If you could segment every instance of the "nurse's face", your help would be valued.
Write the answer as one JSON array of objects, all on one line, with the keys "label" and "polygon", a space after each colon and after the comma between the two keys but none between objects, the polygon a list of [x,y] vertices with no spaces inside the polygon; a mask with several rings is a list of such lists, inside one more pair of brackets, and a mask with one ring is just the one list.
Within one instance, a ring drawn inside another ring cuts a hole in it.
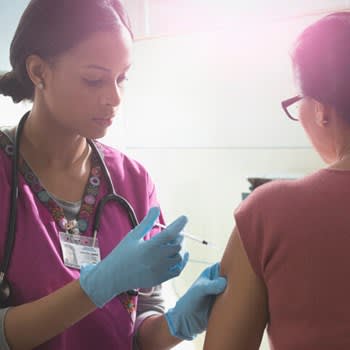
[{"label": "nurse's face", "polygon": [[334,146],[334,141],[331,133],[324,123],[325,118],[323,106],[318,102],[311,98],[306,97],[301,100],[300,104],[299,113],[299,119],[312,144],[315,149],[320,155],[323,160],[328,164],[333,163],[336,159],[336,154]]},{"label": "nurse's face", "polygon": [[104,136],[107,129],[112,123],[122,99],[127,72],[131,64],[132,38],[127,30],[123,27],[115,31],[109,32],[96,32],[73,48],[61,55],[46,69],[45,80],[45,87],[42,96],[50,117],[68,133],[75,134],[94,139]]}]

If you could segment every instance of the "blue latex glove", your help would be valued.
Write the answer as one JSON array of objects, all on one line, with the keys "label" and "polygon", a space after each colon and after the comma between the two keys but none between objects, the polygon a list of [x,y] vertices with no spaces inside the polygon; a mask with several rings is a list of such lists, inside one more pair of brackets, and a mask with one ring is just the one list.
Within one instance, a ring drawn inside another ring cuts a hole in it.
[{"label": "blue latex glove", "polygon": [[152,229],[160,213],[159,208],[151,208],[148,214],[145,218],[138,226],[128,233],[126,237],[112,250],[112,252],[96,265],[87,265],[81,269],[80,280],[80,285],[96,306],[101,307],[113,298],[118,295],[129,290],[139,288],[149,288],[179,275],[188,261],[188,253],[181,250],[183,239],[182,231],[187,222],[187,217],[181,216],[159,234],[147,241],[142,238]]},{"label": "blue latex glove", "polygon": [[212,306],[218,294],[222,293],[226,287],[226,279],[219,276],[219,263],[218,263],[206,268],[188,290],[177,302],[174,308],[170,309],[165,315],[170,332],[174,336],[186,340],[190,340],[194,339],[196,335],[204,331],[207,327],[208,320]]}]

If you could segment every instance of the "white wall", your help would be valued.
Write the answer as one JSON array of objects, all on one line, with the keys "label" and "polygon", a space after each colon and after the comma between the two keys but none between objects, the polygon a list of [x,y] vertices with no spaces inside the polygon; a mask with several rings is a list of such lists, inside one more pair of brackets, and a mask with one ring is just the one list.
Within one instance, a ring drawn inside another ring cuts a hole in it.
[{"label": "white wall", "polygon": [[[295,94],[290,70],[289,52],[293,39],[304,26],[316,18],[309,17],[285,22],[261,23],[248,23],[243,21],[232,31],[159,38],[137,42],[135,49],[135,61],[124,107],[124,136],[127,153],[145,164],[156,182],[161,203],[168,219],[172,220],[178,215],[184,213],[189,217],[188,231],[217,243],[219,251],[210,250],[188,241],[192,259],[213,262],[220,259],[227,240],[234,226],[233,211],[240,201],[242,192],[248,189],[247,177],[256,175],[297,176],[309,173],[322,166],[320,159],[313,151],[299,124],[287,119],[280,106],[280,101]],[[182,294],[205,265],[192,261],[183,274],[173,283],[178,293]],[[196,343],[196,348],[201,349],[202,337]],[[261,349],[268,349],[265,339]]]}]

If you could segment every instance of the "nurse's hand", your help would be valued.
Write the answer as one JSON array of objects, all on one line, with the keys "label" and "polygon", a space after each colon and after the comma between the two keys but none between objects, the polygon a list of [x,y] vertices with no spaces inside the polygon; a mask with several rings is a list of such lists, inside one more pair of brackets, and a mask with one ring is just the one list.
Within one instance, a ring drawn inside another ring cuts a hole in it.
[{"label": "nurse's hand", "polygon": [[177,302],[174,308],[170,309],[165,315],[168,325],[170,333],[174,336],[186,340],[192,340],[198,334],[202,332],[206,329],[211,309],[217,295],[223,292],[226,287],[226,279],[219,276],[219,263],[218,263],[206,268],[188,290]]},{"label": "nurse's hand", "polygon": [[181,216],[159,234],[147,241],[142,238],[152,229],[160,213],[159,208],[151,208],[148,214],[142,222],[134,229],[112,250],[112,252],[96,265],[87,265],[81,269],[80,280],[80,285],[96,306],[101,307],[113,298],[118,295],[129,290],[139,288],[149,288],[179,275],[185,266],[188,260],[188,253],[182,251],[182,244],[184,237],[181,233],[187,222],[187,217]]}]

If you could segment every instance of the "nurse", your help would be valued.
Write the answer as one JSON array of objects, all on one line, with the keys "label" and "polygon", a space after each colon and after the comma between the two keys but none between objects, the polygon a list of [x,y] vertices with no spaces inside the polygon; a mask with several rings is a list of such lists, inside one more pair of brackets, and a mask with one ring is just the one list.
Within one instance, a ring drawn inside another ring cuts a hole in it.
[{"label": "nurse", "polygon": [[[183,252],[181,233],[188,219],[180,217],[159,235],[153,228],[156,221],[164,222],[158,206],[154,184],[143,167],[115,149],[94,141],[103,158],[117,192],[130,202],[138,218],[144,220],[132,231],[126,211],[115,203],[109,203],[103,210],[97,240],[92,239],[92,226],[97,204],[108,192],[108,182],[96,153],[87,140],[95,140],[102,137],[112,123],[121,101],[128,70],[131,64],[132,34],[127,17],[119,0],[31,0],[22,17],[10,47],[11,71],[0,78],[0,93],[11,97],[15,103],[29,99],[34,103],[20,136],[19,180],[17,206],[16,237],[9,268],[6,276],[12,290],[9,302],[1,305],[0,349],[48,349],[52,350],[89,349],[168,349],[185,339],[192,339],[206,328],[207,320],[214,296],[222,292],[227,282],[218,275],[219,265],[209,266],[173,308],[164,313],[161,292],[161,283],[180,274],[188,259],[188,253]],[[0,228],[0,260],[3,261],[10,211],[11,172],[13,168],[13,150],[16,128],[1,128],[0,133],[0,187],[1,195]],[[129,292],[141,288],[139,295]]]}]

